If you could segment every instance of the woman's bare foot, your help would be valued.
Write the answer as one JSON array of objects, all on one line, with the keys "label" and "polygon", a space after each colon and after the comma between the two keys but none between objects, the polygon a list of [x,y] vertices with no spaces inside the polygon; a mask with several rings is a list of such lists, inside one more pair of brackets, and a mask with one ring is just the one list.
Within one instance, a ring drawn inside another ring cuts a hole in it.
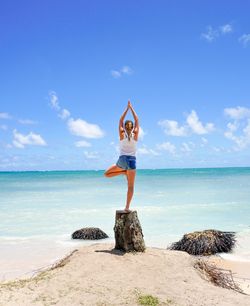
[{"label": "woman's bare foot", "polygon": [[126,212],[130,212],[132,211],[126,208],[123,210]]}]

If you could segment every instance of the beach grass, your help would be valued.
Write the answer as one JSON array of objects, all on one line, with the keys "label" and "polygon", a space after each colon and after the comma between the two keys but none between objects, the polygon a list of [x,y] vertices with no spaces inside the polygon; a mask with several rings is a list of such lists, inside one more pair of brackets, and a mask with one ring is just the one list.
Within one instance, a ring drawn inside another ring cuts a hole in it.
[{"label": "beach grass", "polygon": [[167,299],[167,300],[163,302],[157,297],[152,295],[146,294],[139,294],[137,297],[137,302],[139,305],[152,306],[171,306],[169,305],[173,306],[176,305],[174,301],[170,299]]},{"label": "beach grass", "polygon": [[155,306],[159,305],[159,300],[158,298],[151,295],[140,295],[138,298],[138,302],[140,305]]}]

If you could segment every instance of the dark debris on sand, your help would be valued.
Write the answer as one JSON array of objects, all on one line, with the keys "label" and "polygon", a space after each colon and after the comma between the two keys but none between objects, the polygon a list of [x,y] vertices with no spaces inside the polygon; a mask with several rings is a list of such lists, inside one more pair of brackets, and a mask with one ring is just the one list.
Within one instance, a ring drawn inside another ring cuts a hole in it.
[{"label": "dark debris on sand", "polygon": [[211,230],[198,231],[191,233],[185,234],[180,241],[172,243],[168,249],[175,250],[184,251],[192,255],[210,255],[222,252],[230,252],[234,246],[236,241],[235,232],[225,232],[217,230],[209,229]]},{"label": "dark debris on sand", "polygon": [[200,258],[195,262],[194,266],[196,269],[200,271],[203,276],[204,279],[206,279],[215,285],[224,288],[231,289],[240,293],[244,294],[243,290],[239,287],[239,285],[235,282],[233,278],[232,271],[227,269],[222,269],[215,266],[217,265],[211,264],[210,264],[206,261]]},{"label": "dark debris on sand", "polygon": [[108,235],[100,229],[99,228],[91,227],[87,227],[80,229],[76,231],[72,234],[72,239],[79,239],[94,240],[108,238]]}]

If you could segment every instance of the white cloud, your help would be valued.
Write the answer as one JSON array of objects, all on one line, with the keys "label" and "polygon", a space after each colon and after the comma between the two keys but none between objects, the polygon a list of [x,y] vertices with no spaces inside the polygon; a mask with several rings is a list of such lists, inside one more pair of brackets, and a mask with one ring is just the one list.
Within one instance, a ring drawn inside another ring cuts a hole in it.
[{"label": "white cloud", "polygon": [[19,141],[13,140],[13,142],[12,142],[15,147],[20,148],[24,148],[25,146],[21,143],[17,142]]},{"label": "white cloud", "polygon": [[65,119],[69,117],[70,116],[70,112],[66,109],[63,109],[60,114],[57,115],[62,119]]},{"label": "white cloud", "polygon": [[70,118],[67,123],[70,131],[73,135],[79,136],[87,138],[100,138],[104,136],[104,133],[98,125],[89,123],[81,119],[77,119],[75,120],[72,118]]},{"label": "white cloud", "polygon": [[244,128],[242,129],[241,134],[235,135],[235,131],[239,129],[239,125],[237,125],[230,123],[227,124],[228,129],[224,134],[225,137],[233,141],[236,145],[235,150],[241,150],[245,149],[249,144],[250,146],[250,119],[248,118],[246,122],[246,124]]},{"label": "white cloud", "polygon": [[163,127],[165,134],[173,136],[185,136],[187,135],[187,131],[186,127],[182,126],[179,126],[178,122],[177,121],[169,120],[163,120],[158,122],[158,124],[162,127]]},{"label": "white cloud", "polygon": [[238,129],[238,125],[235,123],[237,122],[233,123],[229,122],[227,125],[227,128],[232,132],[236,131]]},{"label": "white cloud", "polygon": [[181,151],[187,153],[192,151],[192,150],[188,144],[184,142],[183,142],[181,147]]},{"label": "white cloud", "polygon": [[133,70],[128,66],[124,66],[121,68],[121,72],[125,74],[129,74],[128,75],[133,73]]},{"label": "white cloud", "polygon": [[235,144],[234,150],[238,151],[241,150],[245,149],[249,144],[250,146],[250,109],[245,107],[237,106],[239,107],[231,108],[225,108],[224,110],[224,114],[228,116],[229,118],[233,120],[233,122],[229,122],[227,125],[227,131],[225,131],[224,136],[228,139],[232,140]]},{"label": "white cloud", "polygon": [[159,125],[164,129],[164,133],[171,136],[187,136],[193,133],[201,135],[206,134],[213,131],[214,129],[214,124],[212,123],[208,123],[204,125],[199,119],[197,114],[193,109],[189,115],[188,113],[186,120],[186,124],[182,126],[176,121],[172,120],[163,120],[158,122]]},{"label": "white cloud", "polygon": [[0,115],[0,119],[11,119],[11,117],[8,113],[4,112],[1,112]]},{"label": "white cloud", "polygon": [[250,34],[244,34],[240,37],[239,38],[239,42],[242,43],[245,48],[250,42]]},{"label": "white cloud", "polygon": [[38,123],[34,121],[29,119],[19,119],[18,122],[22,124],[33,125],[31,124],[35,124]]},{"label": "white cloud", "polygon": [[[57,111],[59,117],[64,120],[64,119],[68,119],[67,121],[67,125],[70,132],[74,135],[87,138],[100,138],[104,136],[104,133],[98,125],[89,123],[84,120],[79,118],[75,120],[71,117],[70,116],[70,111],[64,108],[62,109],[60,105],[59,104],[58,98],[55,92],[52,91],[49,93],[50,97],[50,103],[51,107]],[[76,143],[76,146],[88,146],[86,142],[82,141],[81,143],[80,141]]]},{"label": "white cloud", "polygon": [[206,134],[214,130],[214,126],[213,123],[208,123],[204,126],[200,120],[199,119],[195,111],[193,109],[190,114],[187,117],[187,123],[191,129],[195,134],[200,134],[198,135],[205,134]]},{"label": "white cloud", "polygon": [[8,157],[2,156],[0,156],[0,167],[3,168],[7,168],[12,166],[16,166],[18,161],[20,160],[20,157],[18,156],[13,156],[9,155]]},{"label": "white cloud", "polygon": [[191,148],[195,148],[196,145],[194,145],[196,144],[191,141],[189,141],[188,144]]},{"label": "white cloud", "polygon": [[146,155],[150,153],[148,149],[144,147],[142,148],[138,148],[137,150],[138,154]]},{"label": "white cloud", "polygon": [[133,71],[129,66],[123,66],[121,69],[117,70],[111,70],[111,73],[112,77],[117,79],[119,78],[123,76],[121,75],[130,75],[134,72]]},{"label": "white cloud", "polygon": [[50,106],[54,109],[58,111],[60,110],[60,106],[58,100],[57,94],[53,91],[52,90],[49,94],[50,98]]},{"label": "white cloud", "polygon": [[115,70],[111,70],[111,73],[112,77],[116,78],[120,78],[121,77],[121,73],[119,71]]},{"label": "white cloud", "polygon": [[203,144],[207,144],[208,142],[208,140],[204,137],[201,138]]},{"label": "white cloud", "polygon": [[137,154],[144,155],[148,155],[159,156],[160,154],[154,150],[153,149],[149,149],[144,146],[145,147],[138,148],[137,152],[139,153]]},{"label": "white cloud", "polygon": [[247,125],[243,130],[243,132],[245,136],[248,140],[249,142],[250,140],[250,119],[248,119],[248,124]]},{"label": "white cloud", "polygon": [[83,140],[75,142],[75,146],[78,147],[90,147],[91,145],[92,144],[86,141]]},{"label": "white cloud", "polygon": [[221,152],[221,148],[217,147],[216,148],[215,146],[211,148],[216,152]]},{"label": "white cloud", "polygon": [[174,155],[176,151],[176,149],[175,145],[174,145],[169,142],[165,142],[161,144],[156,145],[158,146],[156,147],[160,150],[164,150],[168,152],[169,153]]},{"label": "white cloud", "polygon": [[38,134],[31,132],[27,135],[24,135],[16,131],[18,130],[14,129],[13,132],[14,137],[13,144],[15,146],[18,148],[24,148],[26,144],[27,145],[34,145],[45,146],[46,144],[45,140]]},{"label": "white cloud", "polygon": [[66,119],[70,116],[70,112],[66,109],[62,109],[59,103],[57,94],[53,91],[52,90],[49,94],[50,98],[50,104],[51,108],[52,108],[57,111],[58,115],[61,119]]},{"label": "white cloud", "polygon": [[219,34],[218,30],[212,28],[212,26],[207,26],[207,28],[206,32],[201,34],[201,37],[205,39],[206,41],[211,42],[215,40],[217,36],[218,38]]},{"label": "white cloud", "polygon": [[2,125],[0,125],[0,129],[4,130],[4,131],[8,129],[8,126],[4,124]]},{"label": "white cloud", "polygon": [[232,108],[225,108],[224,110],[224,114],[228,116],[233,119],[238,120],[240,120],[244,118],[250,118],[250,108],[247,108],[239,106],[238,107]]},{"label": "white cloud", "polygon": [[143,140],[143,139],[146,134],[142,128],[143,127],[139,126],[139,137],[137,137],[141,140]]},{"label": "white cloud", "polygon": [[99,157],[98,152],[92,152],[84,151],[84,154],[87,159],[98,159]]},{"label": "white cloud", "polygon": [[208,141],[205,137],[201,137],[202,144],[201,142],[200,147],[205,147],[208,142]]},{"label": "white cloud", "polygon": [[213,28],[211,25],[207,26],[206,31],[206,32],[201,34],[201,37],[207,41],[208,42],[212,42],[216,40],[216,38],[222,35],[228,34],[233,32],[233,28],[231,24],[227,24],[220,26],[217,28]]},{"label": "white cloud", "polygon": [[232,25],[228,24],[226,24],[220,27],[220,29],[221,33],[224,34],[231,33],[233,30]]}]

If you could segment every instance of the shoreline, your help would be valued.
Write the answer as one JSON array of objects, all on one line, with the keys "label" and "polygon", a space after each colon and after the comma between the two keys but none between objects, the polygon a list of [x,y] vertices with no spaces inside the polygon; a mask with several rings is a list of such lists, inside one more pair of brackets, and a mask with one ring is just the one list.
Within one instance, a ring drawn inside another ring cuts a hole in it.
[{"label": "shoreline", "polygon": [[[18,302],[23,301],[27,306],[33,303],[39,305],[43,303],[59,305],[126,305],[137,305],[138,294],[149,294],[156,297],[162,302],[171,301],[171,305],[177,306],[197,306],[204,305],[209,306],[214,305],[233,306],[237,304],[244,306],[250,305],[250,296],[216,286],[202,278],[193,266],[196,258],[184,252],[168,250],[156,247],[147,247],[145,253],[125,253],[114,249],[114,245],[110,243],[94,243],[88,246],[81,246],[59,260],[55,261],[51,267],[35,274],[32,278],[18,279],[11,281],[0,282],[0,301],[5,305],[13,305],[13,301]],[[217,265],[225,264],[225,260],[216,256],[210,256],[209,261],[217,261]]]}]

